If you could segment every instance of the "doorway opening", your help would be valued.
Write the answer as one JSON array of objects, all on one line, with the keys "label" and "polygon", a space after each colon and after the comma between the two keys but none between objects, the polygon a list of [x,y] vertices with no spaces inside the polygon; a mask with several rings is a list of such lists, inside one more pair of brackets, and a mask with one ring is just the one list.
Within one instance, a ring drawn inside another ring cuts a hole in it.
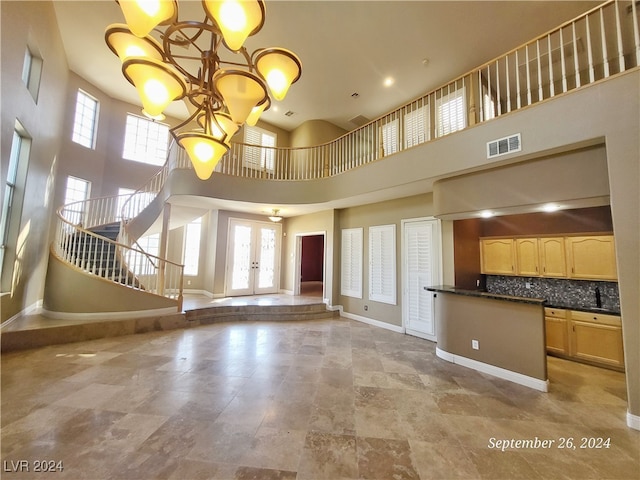
[{"label": "doorway opening", "polygon": [[297,234],[296,251],[296,284],[294,288],[294,295],[312,296],[324,298],[325,265],[325,235],[323,231],[322,233]]}]

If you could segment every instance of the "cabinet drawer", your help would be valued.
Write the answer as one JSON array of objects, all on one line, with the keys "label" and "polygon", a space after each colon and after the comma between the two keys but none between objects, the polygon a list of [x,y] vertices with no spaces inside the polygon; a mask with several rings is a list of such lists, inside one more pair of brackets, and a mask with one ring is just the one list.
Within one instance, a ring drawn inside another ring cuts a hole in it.
[{"label": "cabinet drawer", "polygon": [[548,317],[566,319],[567,313],[567,311],[563,309],[559,309],[555,308],[545,307],[545,316]]},{"label": "cabinet drawer", "polygon": [[602,324],[602,325],[621,326],[621,320],[620,316],[604,314],[596,313],[585,312],[575,311],[571,311],[571,316],[572,320]]}]

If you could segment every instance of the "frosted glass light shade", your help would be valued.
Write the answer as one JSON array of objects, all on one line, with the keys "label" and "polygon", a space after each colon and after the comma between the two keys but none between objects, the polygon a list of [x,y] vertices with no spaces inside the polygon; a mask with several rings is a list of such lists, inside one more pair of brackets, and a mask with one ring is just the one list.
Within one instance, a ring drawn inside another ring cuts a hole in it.
[{"label": "frosted glass light shade", "polygon": [[264,78],[274,98],[279,101],[284,99],[291,85],[297,81],[301,75],[301,63],[297,56],[292,52],[279,48],[273,48],[261,51],[256,58],[256,67],[262,78]]},{"label": "frosted glass light shade", "polygon": [[123,64],[128,58],[135,57],[152,58],[159,61],[163,61],[163,53],[161,45],[152,37],[148,36],[141,38],[133,34],[126,24],[113,24],[108,26],[105,32],[105,40],[111,51],[119,57]]},{"label": "frosted glass light shade", "polygon": [[123,73],[127,80],[135,86],[142,102],[144,111],[151,117],[159,116],[172,101],[180,99],[186,94],[187,88],[186,83],[182,76],[175,68],[153,59],[133,57],[125,61],[123,65]]},{"label": "frosted glass light shade", "polygon": [[204,7],[207,14],[219,28],[221,32],[225,43],[231,50],[236,51],[241,48],[248,36],[255,34],[262,28],[265,18],[265,13],[264,2],[260,0],[204,0]]},{"label": "frosted glass light shade", "polygon": [[203,180],[210,178],[216,166],[225,153],[228,151],[228,147],[224,144],[211,136],[202,133],[192,132],[189,132],[178,135],[177,140],[180,145],[185,149],[191,161],[197,176]]},{"label": "frosted glass light shade", "polygon": [[150,33],[154,28],[161,24],[172,21],[177,15],[177,2],[174,0],[119,0],[119,4],[124,15],[125,19],[133,34],[139,37],[144,37]]},{"label": "frosted glass light shade", "polygon": [[220,70],[214,79],[214,84],[215,88],[222,96],[232,119],[238,124],[244,123],[254,107],[266,100],[267,96],[266,87],[258,77],[248,72],[240,70]]},{"label": "frosted glass light shade", "polygon": [[[213,115],[214,119],[209,119],[208,129],[207,133],[209,134],[217,140],[221,141],[229,146],[232,136],[239,130],[239,125],[232,120],[231,116],[225,113],[215,113]],[[204,130],[207,116],[204,113],[198,116],[197,122]]]},{"label": "frosted glass light shade", "polygon": [[260,117],[264,111],[268,110],[271,104],[269,97],[267,100],[261,104],[254,107],[249,115],[246,120],[246,124],[251,126],[255,126]]}]

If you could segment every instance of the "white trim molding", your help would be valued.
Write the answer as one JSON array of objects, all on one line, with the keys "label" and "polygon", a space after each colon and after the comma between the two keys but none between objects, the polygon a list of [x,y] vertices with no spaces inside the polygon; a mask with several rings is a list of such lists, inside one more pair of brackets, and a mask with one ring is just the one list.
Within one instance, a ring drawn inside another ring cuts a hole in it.
[{"label": "white trim molding", "polygon": [[[340,316],[350,319],[385,329],[390,330],[397,333],[405,333],[404,327],[391,324],[373,319],[350,313],[344,312],[342,304],[337,307],[340,312]],[[337,308],[333,307],[327,306],[327,309],[335,310]]]},{"label": "white trim molding", "polygon": [[508,370],[488,364],[447,352],[436,347],[436,355],[443,360],[469,368],[531,388],[543,392],[548,392],[549,381],[539,379]]},{"label": "white trim molding", "polygon": [[627,411],[627,426],[631,428],[636,430],[640,430],[640,416],[634,415]]},{"label": "white trim molding", "polygon": [[37,315],[43,313],[43,309],[42,308],[43,304],[43,300],[41,299],[19,312],[0,324],[0,329],[7,327],[9,325],[18,319],[24,316],[31,315]]}]

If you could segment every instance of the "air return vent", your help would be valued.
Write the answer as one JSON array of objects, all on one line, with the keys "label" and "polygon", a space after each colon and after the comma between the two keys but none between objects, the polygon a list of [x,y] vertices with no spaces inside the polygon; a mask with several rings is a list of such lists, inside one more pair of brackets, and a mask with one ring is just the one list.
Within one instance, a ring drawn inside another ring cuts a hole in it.
[{"label": "air return vent", "polygon": [[521,150],[521,134],[518,133],[513,135],[492,141],[487,143],[487,158],[491,158],[510,153],[516,152]]}]

